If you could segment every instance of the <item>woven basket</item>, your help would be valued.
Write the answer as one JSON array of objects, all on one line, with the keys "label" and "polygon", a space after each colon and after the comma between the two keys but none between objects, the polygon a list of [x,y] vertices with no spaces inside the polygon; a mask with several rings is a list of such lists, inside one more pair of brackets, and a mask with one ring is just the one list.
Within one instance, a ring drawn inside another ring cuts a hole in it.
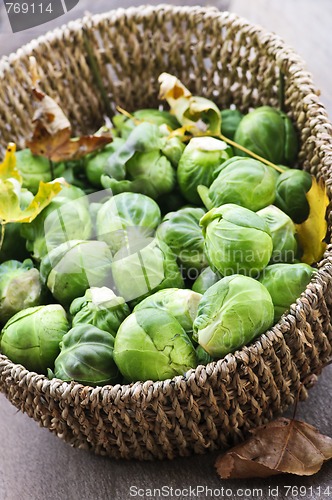
[{"label": "woven basket", "polygon": [[[242,111],[264,104],[277,106],[284,94],[284,109],[297,125],[301,140],[300,167],[325,180],[331,198],[332,170],[332,129],[302,60],[277,37],[227,12],[221,13],[215,9],[176,7],[166,6],[122,9],[72,23],[32,42],[0,62],[0,111],[1,147],[3,151],[8,141],[16,141],[21,148],[31,133],[32,104],[28,66],[31,53],[37,58],[44,80],[44,90],[59,100],[78,133],[95,131],[106,114],[111,114],[115,103],[128,110],[157,106],[158,76],[163,70],[177,75],[193,93],[211,98],[223,109],[233,103]],[[182,456],[228,446],[244,438],[250,429],[268,421],[291,405],[295,398],[306,399],[308,386],[331,357],[332,246],[329,246],[317,272],[305,291],[279,323],[249,346],[216,362],[198,368],[171,380],[92,388],[74,383],[64,383],[30,372],[0,355],[0,389],[15,406],[74,446],[112,457],[146,459]]]}]

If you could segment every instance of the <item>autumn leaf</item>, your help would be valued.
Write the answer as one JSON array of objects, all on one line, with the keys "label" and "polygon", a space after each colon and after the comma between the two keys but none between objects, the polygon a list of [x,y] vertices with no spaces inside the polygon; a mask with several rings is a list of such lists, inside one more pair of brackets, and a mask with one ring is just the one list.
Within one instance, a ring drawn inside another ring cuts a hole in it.
[{"label": "autumn leaf", "polygon": [[167,73],[162,73],[159,77],[160,88],[159,97],[166,100],[170,107],[171,113],[174,114],[182,126],[194,126],[191,131],[193,135],[198,135],[202,133],[210,133],[214,135],[220,134],[221,124],[221,118],[220,111],[216,105],[211,100],[198,96],[193,96],[189,90],[185,87],[179,79],[172,75]]},{"label": "autumn leaf", "polygon": [[326,192],[325,186],[321,178],[318,183],[316,178],[312,176],[312,185],[306,196],[310,209],[308,218],[302,224],[296,224],[297,238],[303,250],[301,261],[305,263],[310,264],[317,262],[321,259],[327,246],[327,244],[323,241],[326,235],[327,229],[327,222],[325,217],[326,209],[329,204],[329,199]]},{"label": "autumn leaf", "polygon": [[71,124],[59,105],[49,96],[44,93],[39,86],[40,82],[35,57],[30,57],[30,69],[33,85],[32,92],[37,102],[37,108],[34,115],[33,120],[35,127],[32,139],[26,143],[33,154],[44,156],[55,162],[71,160],[77,160],[90,153],[105,146],[113,140],[109,132],[73,138]]},{"label": "autumn leaf", "polygon": [[48,183],[40,182],[39,188],[37,193],[29,205],[23,210],[20,207],[20,200],[13,183],[8,180],[0,182],[0,214],[1,224],[6,224],[12,222],[30,222],[48,205],[55,195],[59,193],[62,188],[61,182],[52,182]]},{"label": "autumn leaf", "polygon": [[319,433],[316,428],[301,421],[284,418],[279,418],[252,431],[252,437],[231,449],[218,458],[215,465],[218,473],[222,479],[238,478],[267,477],[283,473],[290,473],[302,476],[307,475],[312,475],[319,471],[323,463],[332,457],[332,439]]},{"label": "autumn leaf", "polygon": [[19,183],[22,183],[22,178],[19,172],[16,168],[16,158],[15,154],[16,150],[16,144],[12,142],[8,144],[4,160],[0,165],[0,180],[4,181],[8,179],[13,178],[19,181]]}]

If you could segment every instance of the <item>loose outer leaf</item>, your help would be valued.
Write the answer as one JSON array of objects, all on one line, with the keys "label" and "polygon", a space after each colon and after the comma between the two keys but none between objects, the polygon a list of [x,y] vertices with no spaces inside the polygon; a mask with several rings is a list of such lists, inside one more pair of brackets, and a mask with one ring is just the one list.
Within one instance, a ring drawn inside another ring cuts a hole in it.
[{"label": "loose outer leaf", "polygon": [[0,217],[2,225],[11,222],[30,222],[48,205],[55,195],[59,193],[62,187],[60,182],[52,182],[48,183],[40,182],[39,189],[37,193],[29,205],[23,210],[20,207],[20,201],[15,189],[13,182],[7,181],[0,182]]},{"label": "loose outer leaf", "polygon": [[329,199],[326,192],[325,186],[321,178],[318,183],[316,178],[312,176],[312,185],[306,196],[310,209],[308,218],[302,223],[296,225],[296,228],[298,240],[303,250],[301,261],[310,265],[315,262],[318,262],[322,257],[327,246],[327,244],[323,241],[326,235],[327,229],[327,222],[325,217],[326,209],[329,204]]},{"label": "loose outer leaf", "polygon": [[284,418],[279,418],[252,431],[252,437],[231,449],[218,458],[215,465],[218,473],[222,479],[238,478],[267,477],[283,473],[290,473],[302,476],[307,475],[312,475],[319,471],[324,461],[332,459],[332,439],[319,433],[317,429],[312,426],[301,421]]}]

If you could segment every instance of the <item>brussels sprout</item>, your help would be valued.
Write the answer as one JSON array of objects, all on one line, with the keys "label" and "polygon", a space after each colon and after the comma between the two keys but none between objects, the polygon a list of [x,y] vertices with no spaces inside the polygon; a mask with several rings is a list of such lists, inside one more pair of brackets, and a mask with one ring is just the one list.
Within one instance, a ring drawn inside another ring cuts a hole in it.
[{"label": "brussels sprout", "polygon": [[101,206],[97,216],[97,235],[98,239],[106,242],[113,253],[115,253],[130,240],[135,238],[140,239],[153,235],[155,230],[160,223],[161,217],[160,210],[156,202],[150,198],[142,194],[134,193],[122,193],[114,196]]},{"label": "brussels sprout", "polygon": [[179,137],[175,136],[173,137],[167,137],[166,140],[165,146],[163,146],[162,151],[162,152],[167,158],[175,168],[177,167],[181,157],[185,148],[185,144],[183,143]]},{"label": "brussels sprout", "polygon": [[117,165],[113,166],[111,161],[111,157],[116,150],[124,144],[124,140],[120,138],[114,138],[113,142],[109,144],[103,149],[87,157],[85,164],[85,170],[86,176],[89,182],[94,186],[98,188],[102,187],[101,182],[101,177],[105,172],[106,167],[113,178],[117,180],[123,180],[125,177],[125,170]]},{"label": "brussels sprout", "polygon": [[232,275],[222,279],[210,287],[203,296],[199,305],[197,316],[194,322],[194,338],[212,357],[221,357],[247,344],[270,327],[273,322],[273,304],[270,294],[262,284],[249,277],[238,275]]},{"label": "brussels sprout", "polygon": [[276,182],[279,174],[273,168],[266,165],[259,161],[249,158],[233,157],[224,163],[218,176],[213,182],[209,188],[202,186],[198,187],[198,192],[207,208],[210,209],[228,203],[233,203],[255,211],[273,203],[275,196]]},{"label": "brussels sprout", "polygon": [[314,272],[314,269],[308,265],[303,263],[297,263],[295,264],[274,264],[267,267],[259,278],[259,280],[266,288],[270,294],[274,305],[274,322],[277,322],[280,318],[290,307],[306,288]]},{"label": "brussels sprout", "polygon": [[99,287],[111,284],[111,253],[105,242],[97,241],[91,241],[71,240],[60,245],[43,258],[41,262],[40,271],[41,279],[47,286],[53,295],[62,305],[67,306],[76,298],[82,296],[88,288],[94,286]]},{"label": "brussels sprout", "polygon": [[280,175],[277,181],[276,188],[276,194],[275,205],[288,215],[295,223],[299,224],[308,218],[310,208],[305,194],[310,190],[312,183],[311,175],[307,172],[293,169],[295,170],[288,170]]},{"label": "brussels sprout", "polygon": [[257,212],[257,214],[265,220],[269,227],[273,244],[273,250],[271,258],[271,262],[278,263],[276,262],[292,263],[296,258],[298,248],[297,241],[295,237],[295,232],[296,230],[293,222],[286,214],[276,207],[271,205]]},{"label": "brussels sprout", "polygon": [[165,311],[174,317],[180,324],[187,334],[191,335],[193,328],[193,322],[196,316],[198,305],[202,295],[193,291],[186,289],[169,288],[159,291],[141,301],[134,309],[134,312],[149,308],[159,309]]},{"label": "brussels sprout", "polygon": [[22,263],[15,260],[9,260],[0,265],[0,323],[3,324],[13,315],[23,309],[34,306],[39,305],[41,298],[41,283],[38,270],[34,268],[31,260],[27,259]]},{"label": "brussels sprout", "polygon": [[[234,140],[239,144],[266,159],[276,164],[281,164],[292,165],[296,158],[298,150],[298,144],[296,132],[292,123],[286,114],[275,108],[267,106],[256,108],[256,109],[243,117],[236,131]],[[240,156],[248,156],[237,148],[236,153]]]},{"label": "brussels sprout", "polygon": [[91,324],[102,330],[110,333],[115,337],[117,331],[121,323],[130,313],[130,309],[122,297],[116,296],[112,290],[106,287],[92,287],[86,291],[83,297],[76,298],[72,303],[70,307],[70,313],[73,317],[72,322],[73,327],[79,324]]},{"label": "brussels sprout", "polygon": [[212,137],[197,137],[190,140],[183,153],[179,162],[177,173],[177,177],[180,188],[183,195],[189,202],[200,205],[200,198],[197,192],[197,186],[202,185],[209,187],[213,181],[218,175],[222,167],[222,164],[232,156],[232,150],[226,143]]},{"label": "brussels sprout", "polygon": [[127,175],[129,180],[118,181],[107,176],[101,176],[101,182],[103,187],[112,190],[113,194],[118,194],[124,192],[135,192],[142,193],[154,199],[158,198],[161,194],[170,193],[175,183],[175,173],[168,159],[158,151],[153,151],[146,153],[136,153],[134,157],[128,160],[126,165]]},{"label": "brussels sprout", "polygon": [[[133,113],[134,120],[127,117],[123,115],[114,115],[113,122],[117,130],[121,133],[121,137],[127,138],[130,133],[133,129],[138,123],[137,122],[144,121],[160,126],[165,124],[169,129],[174,130],[180,127],[180,125],[176,118],[167,111],[163,111],[156,109],[153,108],[149,109],[144,109],[138,110]],[[135,119],[138,121],[135,123]]]},{"label": "brussels sprout", "polygon": [[209,363],[213,361],[213,357],[208,354],[202,346],[198,345],[196,348],[196,352],[197,362],[198,365],[206,365]]},{"label": "brussels sprout", "polygon": [[179,375],[183,375],[189,370],[196,367],[197,363],[195,350],[189,338],[177,320],[167,312],[157,309],[144,309],[135,312],[126,318],[119,328],[114,345],[114,359],[122,375],[129,381],[162,380]]},{"label": "brussels sprout", "polygon": [[116,194],[127,191],[134,192],[140,192],[154,198],[171,191],[175,182],[175,173],[169,160],[162,153],[162,149],[166,146],[167,139],[162,133],[157,125],[145,122],[143,122],[134,128],[123,145],[117,149],[115,153],[111,156],[109,162],[113,170],[124,169],[126,180],[118,180],[112,177],[112,172],[109,167],[105,167],[105,174],[101,178],[102,186],[112,190],[113,194]]},{"label": "brussels sprout", "polygon": [[92,226],[88,202],[84,192],[80,188],[73,186],[63,186],[59,194],[55,196],[51,202],[32,222],[22,224],[21,233],[23,237],[27,240],[27,249],[31,252],[34,259],[39,261],[43,257],[50,251],[70,239],[89,239],[91,235]]},{"label": "brussels sprout", "polygon": [[243,118],[243,114],[239,110],[235,109],[226,109],[221,111],[221,131],[223,135],[232,140],[234,139],[235,134],[240,122]]},{"label": "brussels sprout", "polygon": [[61,352],[55,360],[54,367],[54,374],[49,370],[49,376],[54,376],[62,380],[67,381],[75,380],[76,382],[93,386],[102,386],[108,384],[115,384],[118,380],[119,372],[113,358],[114,344],[114,339],[112,335],[92,325],[79,324],[70,330],[64,335],[60,344]]},{"label": "brussels sprout", "polygon": [[255,277],[269,262],[272,254],[273,246],[269,228],[266,222],[255,213],[245,208],[232,204],[226,204],[220,207],[212,209],[201,219],[201,223],[205,240],[206,254],[213,271],[218,272],[225,276],[232,274],[243,274]]},{"label": "brussels sprout", "polygon": [[192,287],[192,290],[198,293],[203,294],[214,284],[221,279],[221,276],[217,273],[214,272],[211,268],[212,267],[206,267],[201,273],[195,281]]},{"label": "brussels sprout", "polygon": [[157,237],[168,245],[177,257],[179,263],[187,270],[192,268],[200,270],[208,265],[204,251],[204,240],[199,223],[206,211],[200,208],[186,207],[175,212],[171,212],[165,216],[156,233]]},{"label": "brussels sprout", "polygon": [[124,297],[125,301],[133,301],[133,305],[152,293],[165,288],[184,288],[184,283],[173,253],[165,243],[152,238],[146,238],[142,240],[135,240],[132,245],[123,248],[115,254],[112,266],[112,270],[114,282],[120,296]]},{"label": "brussels sprout", "polygon": [[51,305],[31,307],[23,310],[14,315],[6,324],[2,331],[0,347],[1,352],[9,358],[15,363],[21,364],[30,371],[34,371],[38,373],[46,374],[48,367],[53,366],[54,362],[60,351],[59,344],[63,336],[69,329],[69,325],[66,316],[65,310],[58,304],[49,304]]},{"label": "brussels sprout", "polygon": [[[36,194],[38,190],[40,181],[47,182],[52,181],[52,177],[49,160],[45,157],[41,156],[33,155],[29,149],[25,149],[16,152],[16,167],[20,172],[23,179],[23,186],[29,189],[34,194]],[[61,177],[65,169],[65,163],[58,163],[53,166],[53,170],[54,177]]]}]

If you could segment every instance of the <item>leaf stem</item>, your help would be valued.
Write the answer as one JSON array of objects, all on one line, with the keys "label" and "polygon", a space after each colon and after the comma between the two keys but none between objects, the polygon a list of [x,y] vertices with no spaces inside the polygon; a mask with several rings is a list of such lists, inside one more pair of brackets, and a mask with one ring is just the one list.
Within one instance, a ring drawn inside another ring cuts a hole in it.
[{"label": "leaf stem", "polygon": [[55,178],[54,166],[54,162],[49,158],[49,164],[50,170],[51,180],[53,181]]},{"label": "leaf stem", "polygon": [[219,136],[218,137],[228,144],[238,149],[239,149],[248,155],[275,169],[276,170],[281,173],[285,172],[285,170],[279,166],[276,165],[264,158],[249,150],[243,146],[230,139],[226,137],[222,134],[221,133],[217,135]]},{"label": "leaf stem", "polygon": [[4,241],[5,233],[5,223],[2,222],[1,225],[0,243],[0,251],[1,249]]}]

